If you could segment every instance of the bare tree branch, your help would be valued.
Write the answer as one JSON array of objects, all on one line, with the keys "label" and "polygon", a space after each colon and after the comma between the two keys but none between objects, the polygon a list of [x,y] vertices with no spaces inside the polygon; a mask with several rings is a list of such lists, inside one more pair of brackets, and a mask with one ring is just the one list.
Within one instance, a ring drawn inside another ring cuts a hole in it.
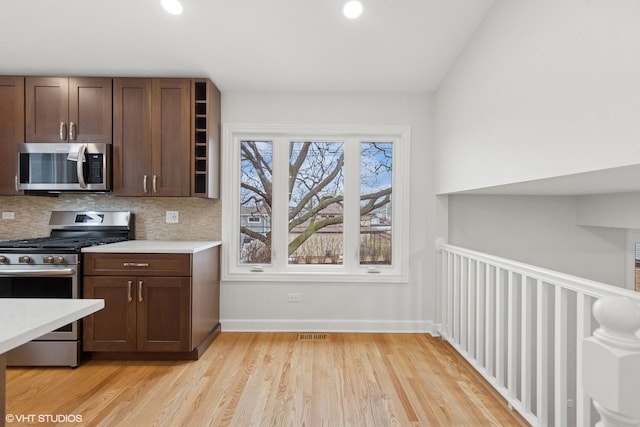
[{"label": "bare tree branch", "polygon": [[321,229],[325,227],[330,225],[341,224],[343,223],[343,215],[335,215],[337,216],[329,217],[325,218],[319,221],[310,222],[309,226],[301,233],[289,243],[288,248],[288,254],[291,255],[297,249],[307,240],[314,234]]},{"label": "bare tree branch", "polygon": [[[324,188],[335,179],[342,170],[344,163],[344,153],[341,153],[340,157],[339,157],[333,170],[312,189],[306,193],[306,194],[297,204],[297,205],[289,210],[289,220],[291,221],[309,202],[313,198],[319,196]],[[326,208],[329,204],[326,204],[322,209]],[[342,196],[338,196],[342,201]],[[319,210],[314,209],[316,213]],[[321,206],[322,204],[317,205]]]}]

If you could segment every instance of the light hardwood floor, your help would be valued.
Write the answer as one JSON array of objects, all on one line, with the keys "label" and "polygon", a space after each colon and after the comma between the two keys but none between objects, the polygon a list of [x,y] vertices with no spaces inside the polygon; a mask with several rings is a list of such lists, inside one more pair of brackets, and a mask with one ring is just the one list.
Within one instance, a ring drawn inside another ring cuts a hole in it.
[{"label": "light hardwood floor", "polygon": [[82,416],[82,425],[121,426],[473,426],[523,426],[527,424],[498,399],[478,375],[446,342],[425,334],[379,334],[329,333],[324,340],[311,335],[302,339],[298,333],[226,333],[222,332],[197,362],[146,362],[90,361],[77,368],[9,368],[7,374],[7,414],[56,414]]}]

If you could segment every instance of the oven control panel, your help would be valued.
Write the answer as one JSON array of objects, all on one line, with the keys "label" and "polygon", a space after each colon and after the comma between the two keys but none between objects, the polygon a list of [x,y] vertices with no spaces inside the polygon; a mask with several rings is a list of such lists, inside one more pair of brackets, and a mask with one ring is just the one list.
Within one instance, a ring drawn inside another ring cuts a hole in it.
[{"label": "oven control panel", "polygon": [[45,264],[69,264],[66,257],[64,256],[58,255],[60,256],[47,256],[43,257],[43,260]]},{"label": "oven control panel", "polygon": [[13,265],[15,266],[38,265],[77,265],[79,258],[77,254],[24,254],[6,253],[0,255],[0,268]]}]

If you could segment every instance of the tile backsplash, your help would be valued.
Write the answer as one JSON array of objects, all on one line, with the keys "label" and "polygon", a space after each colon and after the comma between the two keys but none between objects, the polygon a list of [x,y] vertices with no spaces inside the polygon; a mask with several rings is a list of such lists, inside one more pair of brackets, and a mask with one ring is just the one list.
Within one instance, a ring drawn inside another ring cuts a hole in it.
[{"label": "tile backsplash", "polygon": [[[0,219],[0,240],[6,240],[47,236],[49,232],[49,213],[54,210],[128,210],[134,214],[135,238],[153,240],[221,240],[221,201],[196,198],[150,197],[117,197],[110,195],[86,194],[62,194],[57,197],[37,196],[15,196],[0,197],[0,212],[15,212],[15,219]],[[179,211],[179,223],[174,224],[165,223],[166,211]]]}]

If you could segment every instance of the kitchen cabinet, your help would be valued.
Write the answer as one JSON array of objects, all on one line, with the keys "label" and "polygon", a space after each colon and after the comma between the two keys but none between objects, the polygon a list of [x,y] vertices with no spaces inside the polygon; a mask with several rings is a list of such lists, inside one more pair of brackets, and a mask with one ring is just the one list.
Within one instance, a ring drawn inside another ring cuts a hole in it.
[{"label": "kitchen cabinet", "polygon": [[191,165],[192,171],[191,195],[195,197],[219,198],[220,155],[221,121],[221,94],[217,87],[208,79],[194,79],[192,86],[192,112],[194,127],[192,134],[192,145],[194,160]]},{"label": "kitchen cabinet", "polygon": [[113,277],[98,276],[85,278],[84,289],[86,298],[97,298],[106,300],[106,309],[84,322],[85,333],[84,350],[97,351],[189,351],[190,281],[188,277],[153,277],[119,276]]},{"label": "kitchen cabinet", "polygon": [[84,298],[105,299],[105,308],[84,320],[83,341],[83,350],[91,352],[94,359],[197,359],[219,332],[219,245],[192,253],[84,253]]},{"label": "kitchen cabinet", "polygon": [[144,79],[120,78],[114,80],[114,104],[113,111],[114,127],[113,180],[114,194],[122,196],[190,196],[191,134],[191,79]]},{"label": "kitchen cabinet", "polygon": [[112,78],[25,77],[25,138],[26,142],[47,142],[112,143]]},{"label": "kitchen cabinet", "polygon": [[22,194],[17,188],[17,145],[24,142],[24,77],[0,77],[0,195],[11,195]]}]

